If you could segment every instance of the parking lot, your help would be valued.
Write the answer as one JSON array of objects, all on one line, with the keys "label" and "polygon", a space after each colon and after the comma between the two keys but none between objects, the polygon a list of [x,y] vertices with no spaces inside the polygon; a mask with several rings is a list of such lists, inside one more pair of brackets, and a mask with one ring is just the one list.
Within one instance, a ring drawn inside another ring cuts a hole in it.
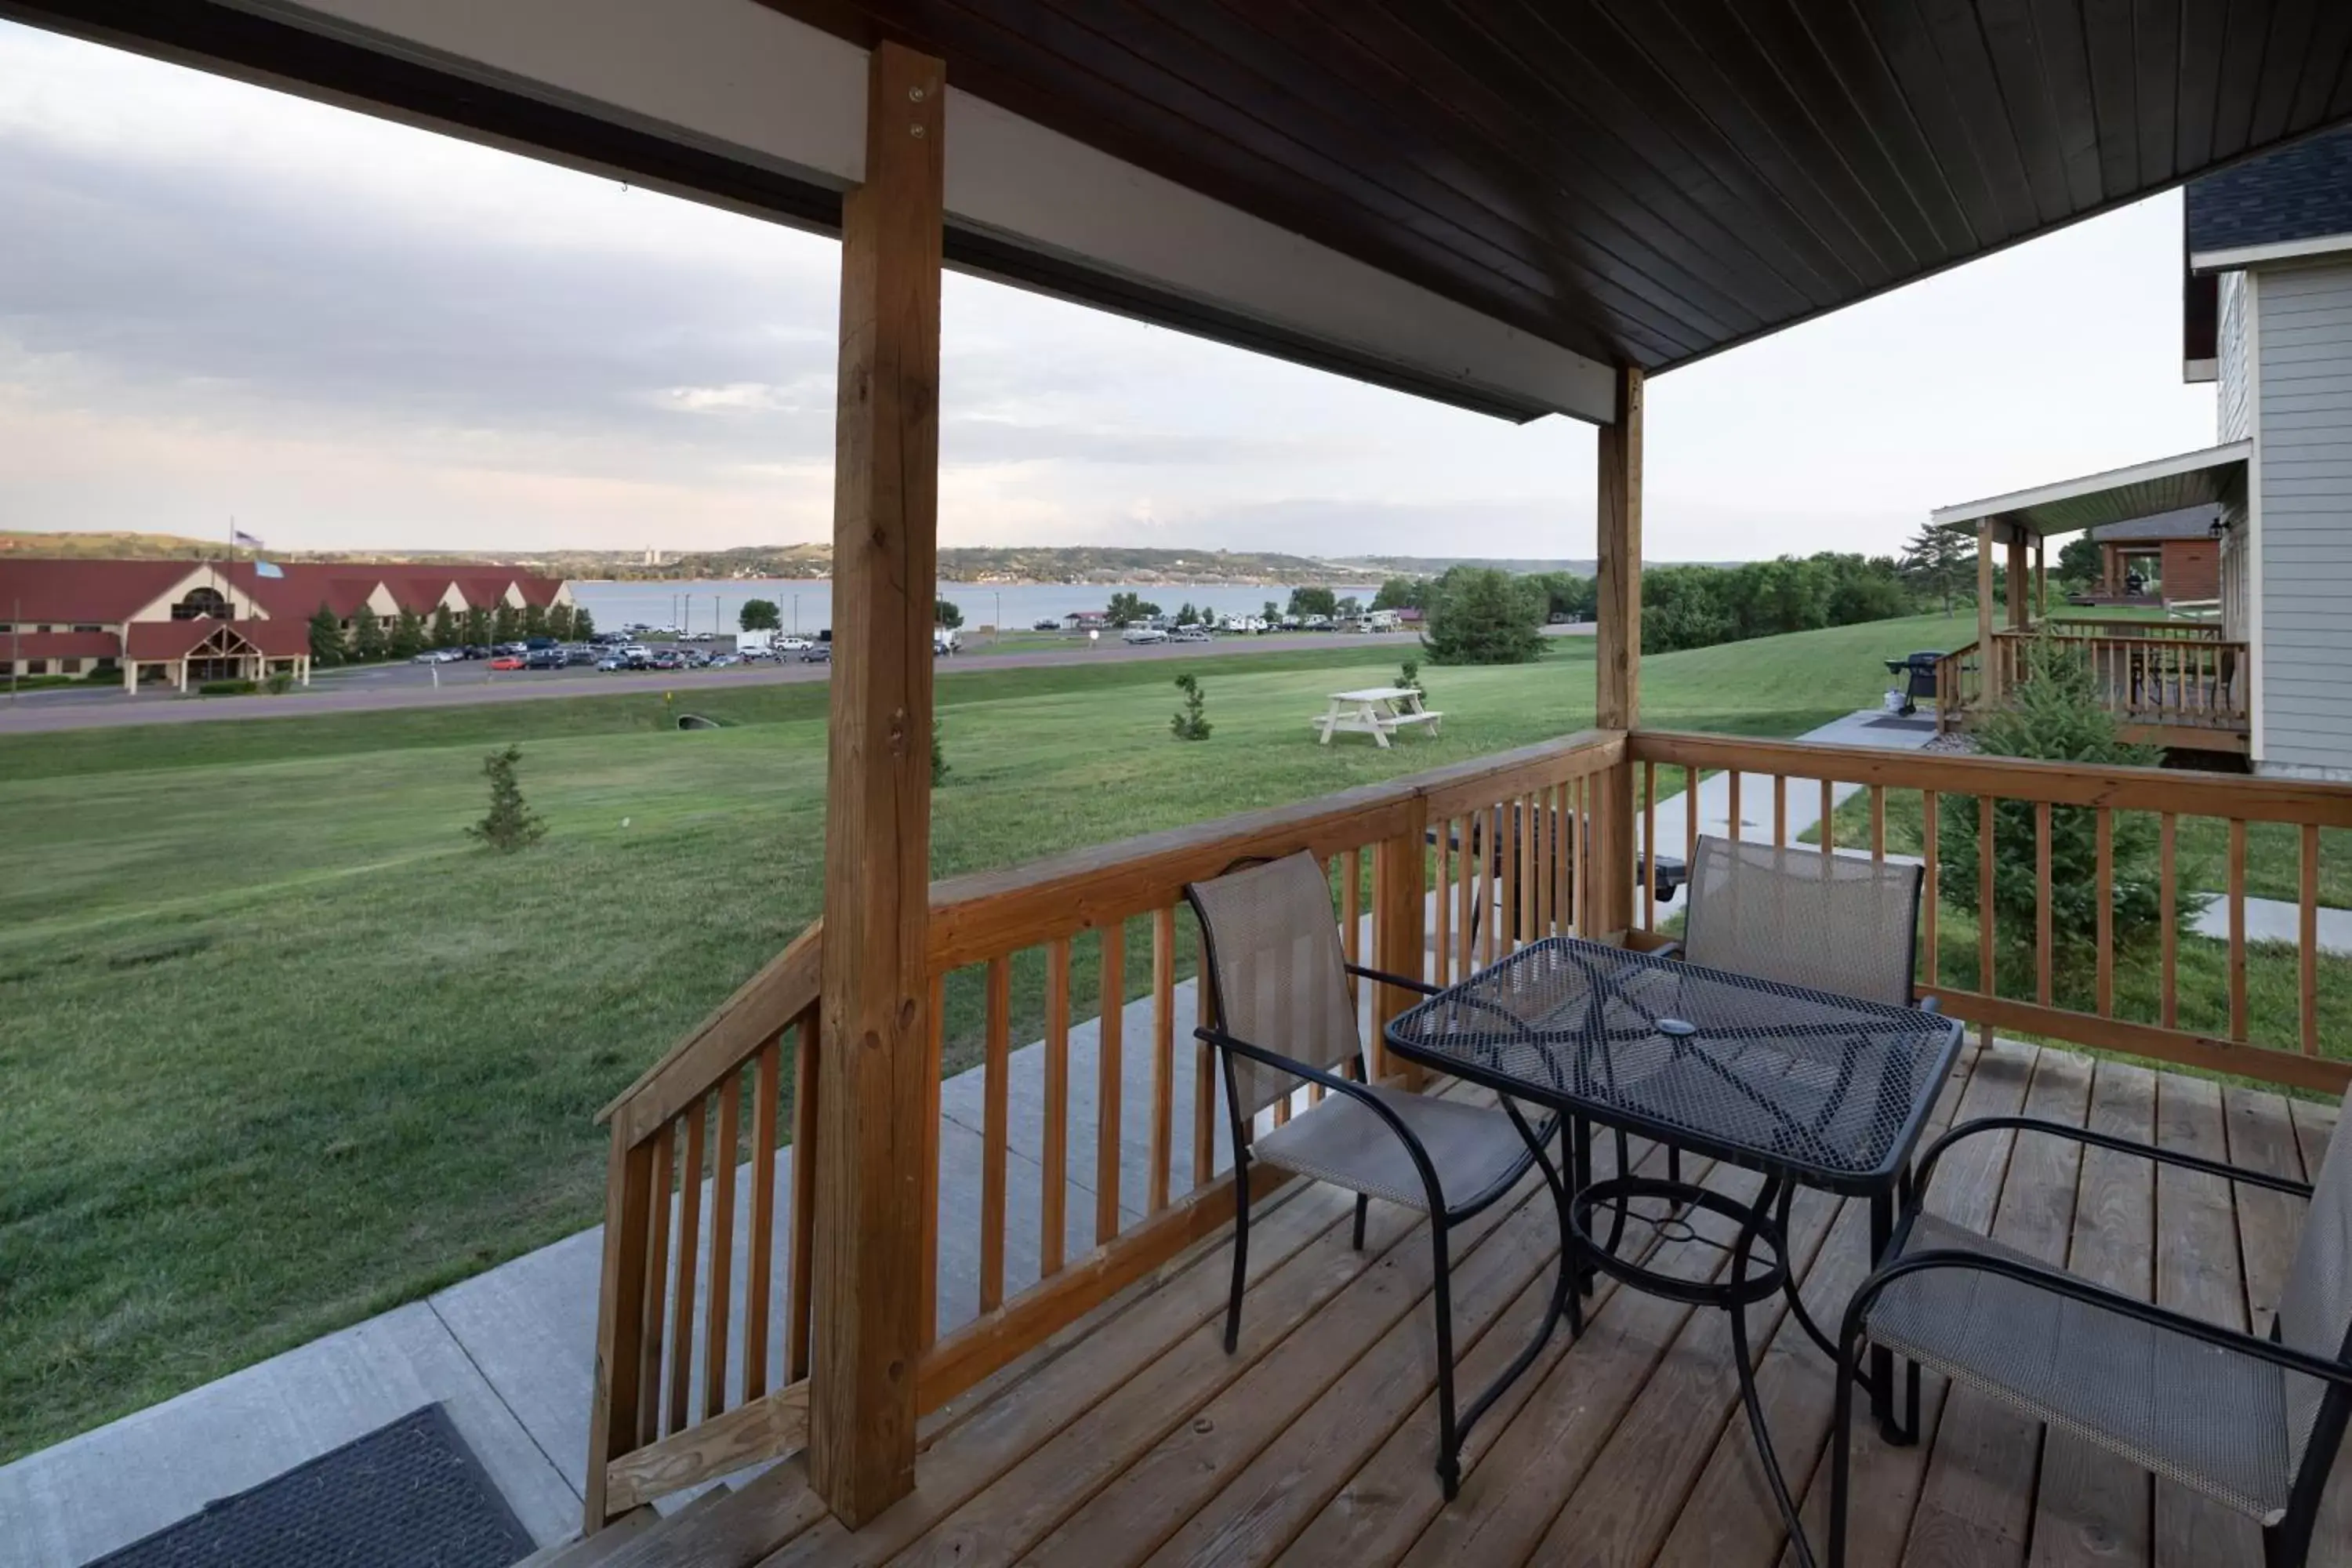
[{"label": "parking lot", "polygon": [[[581,666],[548,670],[492,670],[485,659],[428,666],[404,663],[318,672],[310,688],[282,696],[200,698],[145,689],[128,697],[119,687],[53,688],[0,700],[0,732],[28,732],[157,722],[178,722],[593,695],[603,692],[689,690],[699,687],[826,679],[828,664],[759,660],[726,668],[609,673]],[[1243,653],[1331,647],[1390,647],[1402,658],[1419,656],[1418,639],[1410,634],[1282,633],[1218,637],[1209,643],[1126,644],[1111,634],[1091,643],[1081,635],[1070,635],[1067,647],[995,653],[983,634],[968,637],[955,661],[959,668],[1013,668],[1099,660],[1185,660]],[[1591,635],[1590,625],[1548,626],[1548,636]]]}]

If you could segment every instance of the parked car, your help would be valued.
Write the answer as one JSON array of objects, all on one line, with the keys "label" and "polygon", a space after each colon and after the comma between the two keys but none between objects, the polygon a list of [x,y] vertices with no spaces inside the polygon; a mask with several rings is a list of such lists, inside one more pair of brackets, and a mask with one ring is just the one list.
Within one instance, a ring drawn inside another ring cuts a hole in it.
[{"label": "parked car", "polygon": [[1205,628],[1198,626],[1185,626],[1170,633],[1168,640],[1171,642],[1194,643],[1208,643],[1213,640],[1212,633]]},{"label": "parked car", "polygon": [[598,658],[597,650],[588,645],[575,645],[565,649],[567,663],[575,666],[590,666],[594,664]]},{"label": "parked car", "polygon": [[1055,618],[1045,618],[1034,623],[1032,629],[1036,631],[1055,632],[1064,629],[1062,621]]},{"label": "parked car", "polygon": [[709,659],[709,667],[714,668],[733,668],[745,662],[743,656],[731,653],[724,653]]},{"label": "parked car", "polygon": [[459,659],[468,661],[480,660],[490,657],[490,650],[482,645],[466,645],[456,651]]},{"label": "parked car", "polygon": [[801,661],[806,663],[830,663],[832,650],[829,643],[815,643],[804,647],[798,656]]},{"label": "parked car", "polygon": [[625,671],[632,668],[628,660],[615,654],[608,654],[595,662],[594,668],[601,672],[614,672]]},{"label": "parked car", "polygon": [[633,642],[623,645],[618,651],[625,659],[642,660],[651,658],[650,650],[642,644]]},{"label": "parked car", "polygon": [[444,661],[443,651],[427,649],[414,656],[409,662],[417,665],[435,665]]},{"label": "parked car", "polygon": [[525,668],[525,660],[522,657],[510,654],[502,654],[490,660],[488,668],[493,671],[509,670],[520,670]]},{"label": "parked car", "polygon": [[1165,643],[1170,640],[1170,634],[1160,628],[1149,626],[1135,626],[1128,627],[1121,635],[1124,642],[1133,645],[1143,645]]},{"label": "parked car", "polygon": [[795,635],[778,637],[772,645],[777,653],[802,653],[813,646],[811,639]]},{"label": "parked car", "polygon": [[551,645],[530,649],[524,657],[525,668],[532,669],[560,669],[565,668],[569,661],[568,656],[562,648]]}]

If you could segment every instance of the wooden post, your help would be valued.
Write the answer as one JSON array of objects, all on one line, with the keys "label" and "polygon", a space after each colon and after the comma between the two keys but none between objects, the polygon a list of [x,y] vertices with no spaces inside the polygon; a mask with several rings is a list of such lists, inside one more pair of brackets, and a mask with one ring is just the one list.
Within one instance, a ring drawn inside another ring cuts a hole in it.
[{"label": "wooden post", "polygon": [[1990,518],[1979,521],[1977,567],[1977,596],[1978,644],[1980,667],[1980,702],[1988,709],[1998,700],[2000,672],[1994,636],[1993,600],[1993,523]]},{"label": "wooden post", "polygon": [[[1374,968],[1416,979],[1427,979],[1429,961],[1425,944],[1427,876],[1425,799],[1417,795],[1410,801],[1405,828],[1398,837],[1379,842],[1374,850]],[[1373,1030],[1378,1037],[1391,1021],[1421,999],[1413,993],[1384,984],[1376,989],[1372,1005]],[[1419,1089],[1423,1074],[1408,1064],[1402,1071],[1408,1086]]]},{"label": "wooden post", "polygon": [[[1598,444],[1597,726],[1631,731],[1638,722],[1641,614],[1643,374],[1636,367],[1622,367],[1618,374],[1617,422],[1600,430]],[[1595,918],[1587,934],[1623,931],[1632,924],[1634,870],[1633,765],[1627,761],[1598,776],[1599,824],[1594,845],[1597,887]]]},{"label": "wooden post", "polygon": [[2012,629],[2024,630],[2030,624],[2032,577],[2028,546],[2021,528],[2013,532],[2007,545],[2008,624]]},{"label": "wooden post", "polygon": [[932,719],[942,195],[942,62],[887,42],[869,59],[866,183],[845,196],[835,513],[833,671],[831,679],[821,1005],[825,1050],[821,1054],[809,1468],[815,1489],[848,1528],[859,1528],[912,1489],[918,1360],[921,1349],[922,1195],[929,993],[926,954],[929,866],[929,740]]},{"label": "wooden post", "polygon": [[2036,541],[2033,549],[2033,592],[2032,603],[2032,610],[2046,615],[2047,595],[2046,567],[2047,542],[2045,537]]}]

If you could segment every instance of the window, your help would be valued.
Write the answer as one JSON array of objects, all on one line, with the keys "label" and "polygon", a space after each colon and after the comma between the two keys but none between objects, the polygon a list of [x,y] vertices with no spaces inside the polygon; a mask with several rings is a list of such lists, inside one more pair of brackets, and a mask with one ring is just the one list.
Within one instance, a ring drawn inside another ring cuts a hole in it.
[{"label": "window", "polygon": [[172,618],[176,621],[200,618],[230,619],[230,610],[227,601],[218,591],[208,586],[194,588],[172,608]]},{"label": "window", "polygon": [[71,629],[76,632],[98,633],[105,631],[105,627],[99,624],[75,624]]},{"label": "window", "polygon": [[47,660],[36,658],[25,661],[24,674],[37,676],[47,673]]},{"label": "window", "polygon": [[82,661],[78,658],[69,658],[59,660],[59,674],[73,675],[81,673]]}]

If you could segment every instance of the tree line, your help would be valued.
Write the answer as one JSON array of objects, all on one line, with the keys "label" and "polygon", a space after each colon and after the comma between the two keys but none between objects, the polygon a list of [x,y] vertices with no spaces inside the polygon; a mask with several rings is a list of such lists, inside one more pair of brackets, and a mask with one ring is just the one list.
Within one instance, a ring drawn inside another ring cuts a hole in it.
[{"label": "tree line", "polygon": [[429,618],[405,608],[390,620],[363,612],[355,615],[348,634],[331,607],[322,604],[308,623],[312,663],[320,667],[410,658],[429,649],[448,649],[548,637],[563,643],[591,637],[595,628],[590,611],[567,605],[515,606],[502,604],[490,610],[474,607],[459,615],[445,605],[437,606]]}]

